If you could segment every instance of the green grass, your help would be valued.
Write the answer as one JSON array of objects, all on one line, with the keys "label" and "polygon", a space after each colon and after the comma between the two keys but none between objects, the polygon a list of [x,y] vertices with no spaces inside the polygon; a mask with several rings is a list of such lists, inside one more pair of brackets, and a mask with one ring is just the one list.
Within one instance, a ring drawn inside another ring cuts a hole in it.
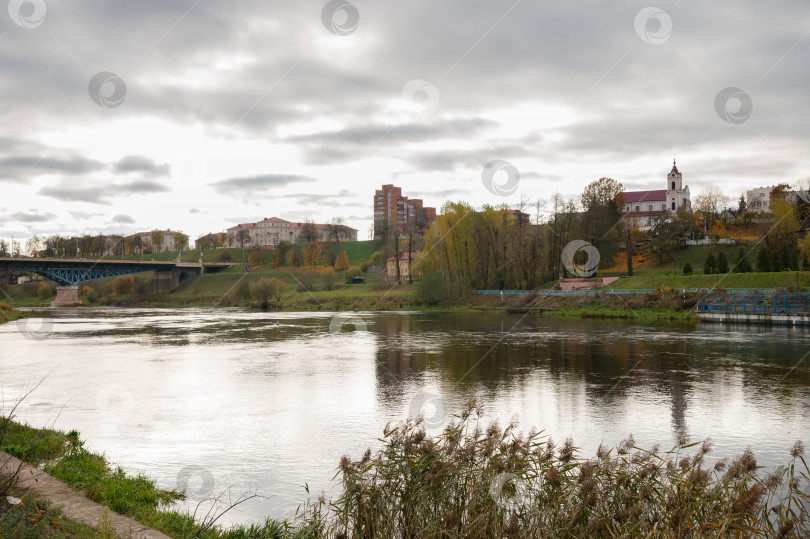
[{"label": "green grass", "polygon": [[705,275],[699,274],[687,276],[648,271],[632,277],[623,277],[603,288],[608,289],[643,289],[660,288],[666,286],[677,289],[690,288],[785,288],[789,286],[810,287],[810,272],[779,272],[735,274],[737,273]]},{"label": "green grass", "polygon": [[17,496],[22,500],[22,504],[10,507],[4,497],[0,502],[0,537],[7,539],[38,539],[42,538],[55,539],[96,539],[104,536],[95,529],[77,522],[72,521],[63,517],[61,508],[53,506],[50,502],[32,494]]}]

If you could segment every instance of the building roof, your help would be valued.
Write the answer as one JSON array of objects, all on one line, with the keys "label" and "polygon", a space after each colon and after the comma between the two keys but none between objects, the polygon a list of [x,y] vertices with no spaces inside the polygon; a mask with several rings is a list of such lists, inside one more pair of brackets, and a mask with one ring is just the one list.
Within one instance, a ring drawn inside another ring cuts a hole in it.
[{"label": "building roof", "polygon": [[623,192],[625,203],[630,203],[650,201],[666,201],[667,197],[667,190],[653,190],[651,191],[643,191]]},{"label": "building roof", "polygon": [[[129,237],[147,237],[151,238],[151,232],[140,232],[132,235]],[[160,232],[165,236],[173,236],[176,232],[169,229]]]},{"label": "building roof", "polygon": [[[408,252],[406,251],[402,251],[400,252],[399,253],[399,259],[402,260],[408,260]],[[415,251],[411,251],[411,260],[416,259],[419,252],[414,250]],[[396,260],[396,257],[391,257],[386,260],[388,261],[392,261]]]}]

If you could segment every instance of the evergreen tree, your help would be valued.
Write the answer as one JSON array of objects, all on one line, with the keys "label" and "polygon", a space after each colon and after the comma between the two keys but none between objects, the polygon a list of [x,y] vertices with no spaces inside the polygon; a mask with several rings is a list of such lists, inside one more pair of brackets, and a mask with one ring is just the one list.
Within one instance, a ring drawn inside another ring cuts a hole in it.
[{"label": "evergreen tree", "polygon": [[760,248],[757,259],[757,272],[770,272],[770,256],[765,248]]},{"label": "evergreen tree", "polygon": [[729,272],[729,266],[728,261],[723,251],[721,250],[718,255],[717,268],[718,272],[724,274]]},{"label": "evergreen tree", "polygon": [[806,271],[810,270],[810,260],[808,260],[808,258],[807,253],[803,253],[803,255],[801,261],[801,269],[805,271]]},{"label": "evergreen tree", "polygon": [[683,269],[683,275],[692,275],[693,271],[691,264],[687,262],[684,266]]},{"label": "evergreen tree", "polygon": [[798,250],[791,250],[789,254],[789,266],[791,270],[795,271],[799,271],[799,255]]},{"label": "evergreen tree", "polygon": [[738,252],[737,261],[733,270],[734,272],[741,273],[747,273],[752,271],[752,267],[750,262],[747,257],[744,249],[740,248]]},{"label": "evergreen tree", "polygon": [[705,261],[704,265],[703,274],[712,274],[714,270],[715,266],[715,260],[714,256],[711,252]]}]

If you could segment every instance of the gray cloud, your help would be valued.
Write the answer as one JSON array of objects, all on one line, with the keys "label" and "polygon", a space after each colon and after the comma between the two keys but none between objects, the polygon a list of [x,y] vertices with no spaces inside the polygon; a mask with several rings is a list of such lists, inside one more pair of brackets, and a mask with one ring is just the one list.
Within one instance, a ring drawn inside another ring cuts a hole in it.
[{"label": "gray cloud", "polygon": [[30,212],[17,212],[10,215],[10,221],[14,221],[26,223],[40,223],[49,221],[56,218],[56,215],[49,213],[41,213],[34,211]]},{"label": "gray cloud", "polygon": [[240,194],[266,191],[272,188],[284,187],[293,184],[316,181],[314,179],[303,176],[295,175],[269,174],[256,176],[234,178],[222,180],[209,184],[218,192],[225,194]]},{"label": "gray cloud", "polygon": [[135,219],[131,216],[122,214],[118,214],[112,218],[112,223],[131,224],[135,224]]},{"label": "gray cloud", "polygon": [[130,173],[135,172],[154,177],[159,176],[165,176],[169,174],[169,166],[165,164],[160,165],[148,157],[135,155],[131,155],[123,158],[115,164],[114,168],[116,172],[123,173]]}]

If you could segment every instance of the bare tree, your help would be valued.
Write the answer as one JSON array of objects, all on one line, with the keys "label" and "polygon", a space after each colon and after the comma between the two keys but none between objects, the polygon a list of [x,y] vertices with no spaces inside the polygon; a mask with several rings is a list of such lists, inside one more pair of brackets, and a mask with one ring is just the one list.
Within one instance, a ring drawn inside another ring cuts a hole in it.
[{"label": "bare tree", "polygon": [[152,253],[158,253],[162,251],[162,244],[163,234],[161,230],[154,229],[150,233],[151,239]]},{"label": "bare tree", "polygon": [[327,227],[330,237],[334,242],[339,243],[340,239],[340,235],[346,228],[344,219],[341,217],[334,217],[327,223]]},{"label": "bare tree", "polygon": [[236,235],[236,240],[244,250],[245,245],[249,243],[250,239],[250,233],[246,228],[241,228]]},{"label": "bare tree", "polygon": [[729,204],[729,197],[724,194],[717,186],[711,185],[695,198],[695,209],[702,214],[704,225],[704,233],[707,231],[709,218],[714,220],[723,208]]},{"label": "bare tree", "polygon": [[319,236],[318,231],[313,220],[309,219],[305,219],[303,223],[301,228],[301,232],[300,236],[303,243],[315,242],[319,240]]}]

